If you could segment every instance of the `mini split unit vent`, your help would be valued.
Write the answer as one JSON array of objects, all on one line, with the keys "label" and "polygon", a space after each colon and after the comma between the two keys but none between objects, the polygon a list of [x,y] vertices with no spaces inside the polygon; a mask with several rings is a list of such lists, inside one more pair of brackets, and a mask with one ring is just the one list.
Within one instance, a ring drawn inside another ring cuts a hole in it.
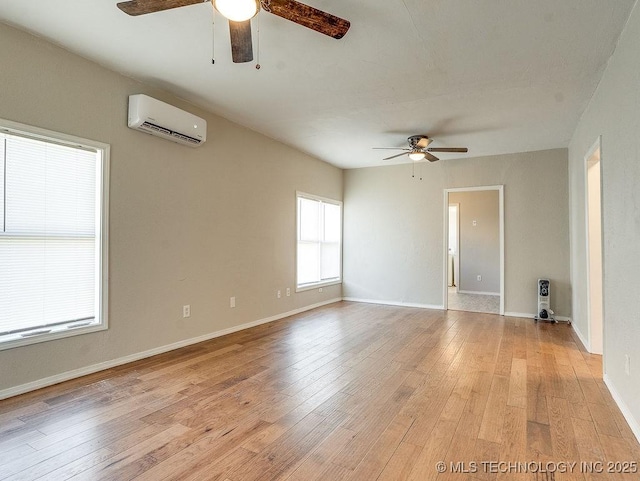
[{"label": "mini split unit vent", "polygon": [[128,126],[133,129],[137,130],[188,146],[196,147],[206,142],[206,135],[207,125],[205,120],[178,108],[142,94],[129,96]]}]

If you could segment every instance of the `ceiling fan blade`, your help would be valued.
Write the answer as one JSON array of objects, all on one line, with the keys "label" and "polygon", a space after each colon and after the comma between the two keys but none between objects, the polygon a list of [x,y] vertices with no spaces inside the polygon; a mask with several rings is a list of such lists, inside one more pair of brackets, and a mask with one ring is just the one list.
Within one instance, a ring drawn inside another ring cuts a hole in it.
[{"label": "ceiling fan blade", "polygon": [[389,157],[382,159],[384,161],[393,159],[407,154],[403,152],[404,153],[399,154]]},{"label": "ceiling fan blade", "polygon": [[468,148],[428,148],[427,150],[430,152],[441,152],[460,153],[464,153],[468,152]]},{"label": "ceiling fan blade", "polygon": [[425,136],[426,137],[423,137],[416,143],[416,147],[422,149],[426,148],[433,140]]},{"label": "ceiling fan blade", "polygon": [[229,25],[232,54],[232,59],[234,63],[243,63],[253,61],[252,39],[251,32],[251,26],[250,19],[246,21],[240,22],[229,21]]},{"label": "ceiling fan blade", "polygon": [[425,154],[425,158],[431,162],[434,162],[439,160],[441,160],[428,152],[424,152]]},{"label": "ceiling fan blade", "polygon": [[374,146],[373,150],[401,150],[408,151],[411,149],[405,148],[375,148]]},{"label": "ceiling fan blade", "polygon": [[186,6],[202,3],[209,0],[131,0],[117,3],[117,7],[125,13],[132,16],[136,16]]},{"label": "ceiling fan blade", "polygon": [[263,0],[262,5],[264,9],[275,15],[311,29],[336,39],[340,39],[346,34],[350,27],[350,22],[346,20],[322,11],[294,0]]}]

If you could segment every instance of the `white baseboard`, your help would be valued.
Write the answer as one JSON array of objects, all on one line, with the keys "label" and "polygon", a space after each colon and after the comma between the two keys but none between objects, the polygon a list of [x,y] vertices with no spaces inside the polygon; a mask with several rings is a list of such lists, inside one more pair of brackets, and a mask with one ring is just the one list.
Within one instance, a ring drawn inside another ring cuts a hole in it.
[{"label": "white baseboard", "polygon": [[265,318],[210,333],[197,337],[183,340],[173,343],[100,363],[87,366],[77,369],[9,388],[0,391],[0,400],[80,377],[128,363],[160,354],[208,340],[281,319],[329,304],[340,302],[343,298],[335,298],[330,300],[314,304]]},{"label": "white baseboard", "polygon": [[509,317],[514,317],[529,318],[533,319],[535,316],[535,314],[526,313],[510,312],[506,312],[505,311],[504,316]]},{"label": "white baseboard", "polygon": [[604,373],[603,379],[605,384],[608,388],[614,400],[618,406],[637,440],[640,442],[640,424],[638,420],[636,420],[625,402],[623,400],[610,378]]},{"label": "white baseboard", "polygon": [[496,296],[500,296],[500,293],[493,292],[475,291],[459,290],[458,293],[465,294],[479,295]]},{"label": "white baseboard", "polygon": [[384,305],[404,307],[408,307],[439,310],[444,310],[444,305],[433,305],[414,303],[399,302],[395,301],[379,300],[365,299],[349,297],[344,297],[343,300],[346,301],[366,303]]},{"label": "white baseboard", "polygon": [[[536,317],[536,314],[528,313],[509,312],[505,312],[503,316],[510,317],[515,317],[528,318],[532,319]],[[567,322],[571,321],[570,317],[554,315],[554,318],[559,321]]]},{"label": "white baseboard", "polygon": [[576,324],[572,324],[572,326],[573,330],[579,339],[585,349],[589,352],[591,352],[590,345],[587,341],[585,337],[582,333],[578,328]]}]

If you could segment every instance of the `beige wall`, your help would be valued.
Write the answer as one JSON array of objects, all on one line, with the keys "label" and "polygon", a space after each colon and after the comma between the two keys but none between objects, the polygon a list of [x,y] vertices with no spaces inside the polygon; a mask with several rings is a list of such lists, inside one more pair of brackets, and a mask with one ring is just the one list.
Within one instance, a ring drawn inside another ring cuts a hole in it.
[{"label": "beige wall", "polygon": [[[344,254],[344,296],[351,298],[439,307],[443,305],[444,205],[444,188],[504,185],[505,213],[505,312],[535,315],[537,306],[536,284],[539,277],[548,277],[553,283],[553,309],[561,316],[571,316],[571,291],[569,283],[569,250],[567,172],[567,149],[455,160],[423,165],[423,180],[412,178],[410,164],[345,171]],[[543,252],[540,246],[549,246]]]},{"label": "beige wall", "polygon": [[[0,392],[19,385],[269,317],[341,296],[341,285],[325,287],[323,294],[313,290],[295,294],[295,190],[341,200],[343,188],[341,170],[145,85],[119,75],[25,33],[0,24],[0,118],[2,118],[111,144],[109,330],[0,351]],[[128,94],[145,93],[208,119],[208,142],[196,150],[126,128]],[[276,298],[276,290],[292,287],[292,297]],[[192,318],[182,319],[183,304],[191,304]],[[229,309],[229,296],[237,297],[237,308]]]},{"label": "beige wall", "polygon": [[[602,138],[601,160],[604,300],[604,367],[607,382],[621,402],[637,435],[640,439],[640,320],[640,257],[638,249],[640,242],[640,98],[640,57],[637,52],[640,41],[640,9],[636,5],[620,38],[616,49],[607,66],[602,79],[572,138],[569,149],[570,188],[571,192],[571,251],[575,327],[589,345],[590,339],[587,312],[586,260],[585,187],[586,156],[598,137]],[[624,372],[624,354],[631,356],[630,376]]]},{"label": "beige wall", "polygon": [[[449,193],[449,203],[459,203],[459,291],[500,294],[500,233],[499,210],[499,193],[496,189],[487,191],[453,192]],[[477,280],[477,275],[481,275],[481,281]]]}]

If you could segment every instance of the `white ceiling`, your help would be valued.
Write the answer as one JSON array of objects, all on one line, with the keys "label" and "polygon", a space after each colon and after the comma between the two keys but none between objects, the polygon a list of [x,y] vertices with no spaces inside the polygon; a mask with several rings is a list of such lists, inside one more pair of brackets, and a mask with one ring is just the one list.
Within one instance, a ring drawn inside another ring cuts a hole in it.
[{"label": "white ceiling", "polygon": [[[342,40],[335,40],[262,11],[253,23],[254,54],[257,46],[256,32],[259,20],[260,71],[252,64],[232,64],[230,56],[228,26],[219,14],[216,19],[215,36],[216,65],[212,65],[212,10],[210,2],[139,17],[129,17],[116,8],[116,0],[1,0],[0,21],[28,30],[119,72],[166,89],[209,110],[343,168],[388,165],[380,160],[395,152],[375,151],[371,147],[404,147],[409,134],[428,134],[435,139],[433,147],[469,146],[469,157],[566,147],[581,114],[594,91],[635,0],[306,0],[307,4],[351,21],[351,29]],[[449,160],[461,154],[440,154]],[[210,132],[211,141],[215,143],[215,132]]]}]

